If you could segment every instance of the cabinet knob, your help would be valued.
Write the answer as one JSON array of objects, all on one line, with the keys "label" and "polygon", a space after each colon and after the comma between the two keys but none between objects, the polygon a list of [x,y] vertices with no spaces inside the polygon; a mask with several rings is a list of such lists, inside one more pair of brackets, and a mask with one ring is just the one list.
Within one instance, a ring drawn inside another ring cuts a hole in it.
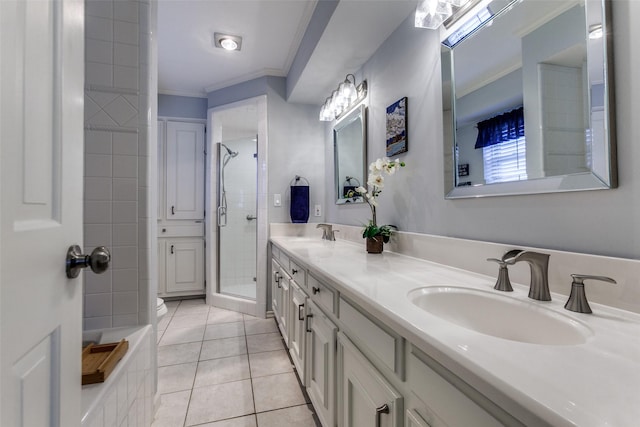
[{"label": "cabinet knob", "polygon": [[320,288],[318,287],[312,287],[312,291],[314,295],[319,293],[320,292]]},{"label": "cabinet knob", "polygon": [[292,269],[292,274],[294,275],[299,271],[297,269]]}]

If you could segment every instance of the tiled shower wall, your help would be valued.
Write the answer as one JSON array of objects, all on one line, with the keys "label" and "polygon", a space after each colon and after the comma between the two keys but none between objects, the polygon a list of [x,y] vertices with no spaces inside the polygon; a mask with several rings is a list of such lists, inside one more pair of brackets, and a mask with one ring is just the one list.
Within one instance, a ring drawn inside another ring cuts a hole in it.
[{"label": "tiled shower wall", "polygon": [[149,108],[151,95],[149,89],[150,73],[148,68],[151,46],[151,5],[149,0],[87,0],[85,4],[86,23],[85,30],[85,132],[84,251],[88,253],[99,244],[111,248],[112,260],[109,270],[102,275],[84,272],[84,330],[135,325],[148,322],[149,285],[148,267],[150,248],[147,237],[147,228],[149,224],[147,168],[149,161],[148,142],[150,130]]}]

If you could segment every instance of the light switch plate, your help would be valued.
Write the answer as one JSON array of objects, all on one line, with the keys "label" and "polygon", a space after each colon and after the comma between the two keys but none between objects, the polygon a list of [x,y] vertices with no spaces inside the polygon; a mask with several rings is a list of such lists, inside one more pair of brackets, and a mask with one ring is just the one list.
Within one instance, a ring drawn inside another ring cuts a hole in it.
[{"label": "light switch plate", "polygon": [[321,206],[320,204],[316,204],[314,210],[314,216],[319,217],[321,216]]},{"label": "light switch plate", "polygon": [[274,194],[274,206],[279,207],[281,206],[281,194]]}]

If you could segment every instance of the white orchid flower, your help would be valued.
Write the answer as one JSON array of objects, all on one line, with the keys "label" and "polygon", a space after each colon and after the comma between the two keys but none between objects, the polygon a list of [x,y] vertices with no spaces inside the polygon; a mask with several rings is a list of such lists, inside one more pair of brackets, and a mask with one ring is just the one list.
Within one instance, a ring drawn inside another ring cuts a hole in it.
[{"label": "white orchid flower", "polygon": [[367,191],[364,187],[360,186],[356,188],[355,191],[356,192],[360,194],[366,194],[367,192]]}]

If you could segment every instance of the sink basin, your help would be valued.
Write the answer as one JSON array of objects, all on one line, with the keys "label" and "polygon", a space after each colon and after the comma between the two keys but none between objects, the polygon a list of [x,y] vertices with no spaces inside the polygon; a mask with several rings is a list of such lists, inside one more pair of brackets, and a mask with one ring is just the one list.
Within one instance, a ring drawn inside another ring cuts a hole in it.
[{"label": "sink basin", "polygon": [[585,343],[592,334],[590,329],[569,317],[551,310],[535,302],[524,301],[494,292],[454,286],[431,286],[412,290],[407,294],[410,301],[422,310],[461,327],[498,338],[526,343],[548,345],[577,345]]}]

